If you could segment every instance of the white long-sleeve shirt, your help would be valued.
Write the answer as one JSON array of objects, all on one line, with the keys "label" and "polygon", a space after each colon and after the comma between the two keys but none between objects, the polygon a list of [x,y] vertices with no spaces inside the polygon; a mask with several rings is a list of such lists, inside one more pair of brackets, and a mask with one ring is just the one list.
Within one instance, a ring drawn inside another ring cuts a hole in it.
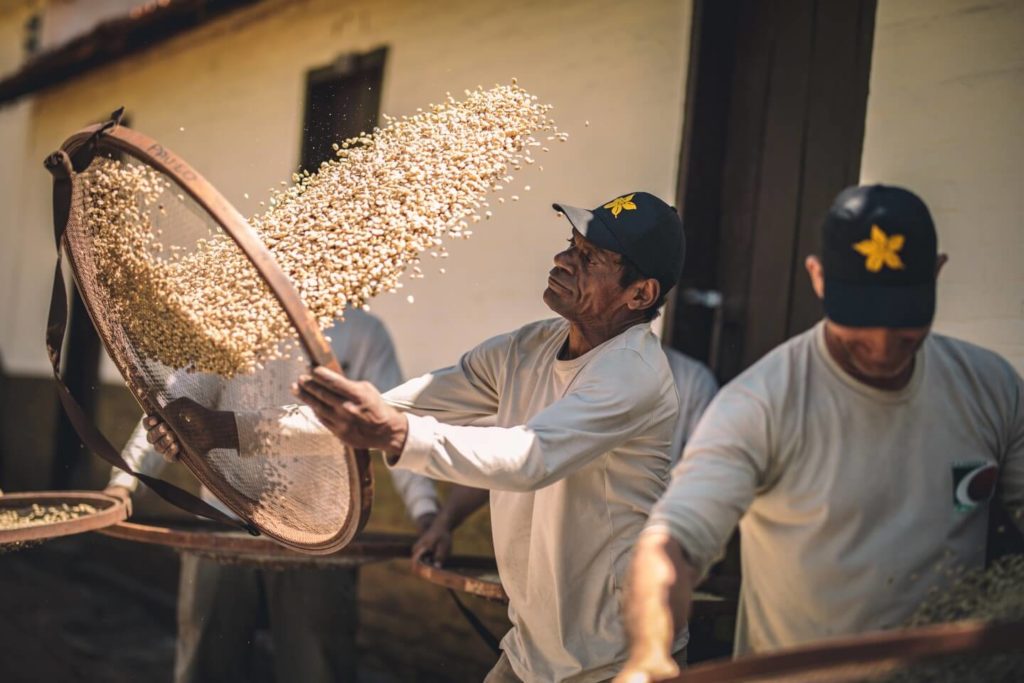
[{"label": "white long-sleeve shirt", "polygon": [[[379,319],[358,309],[346,311],[344,322],[327,331],[332,349],[346,375],[356,380],[369,381],[383,391],[399,384],[402,380],[401,372],[390,336]],[[193,390],[200,386],[208,400],[203,402],[209,407],[224,410],[231,410],[249,405],[247,395],[254,391],[260,392],[264,400],[287,404],[294,400],[287,389],[307,367],[302,363],[281,360],[268,363],[265,369],[251,376],[239,376],[227,381],[212,375],[188,375],[187,380]],[[392,480],[402,499],[409,515],[413,520],[424,514],[435,513],[439,508],[434,485],[428,478],[403,471],[392,471]],[[123,457],[136,471],[157,476],[164,466],[164,458],[147,442],[145,429],[140,422],[122,452]],[[135,491],[138,479],[114,467],[110,483]],[[204,488],[200,491],[203,499],[225,512],[231,513]]]},{"label": "white long-sleeve shirt", "polygon": [[[465,354],[457,365],[413,379],[387,393],[384,398],[409,414],[407,445],[392,466],[461,484],[490,489],[492,530],[499,574],[510,600],[509,616],[513,626],[501,643],[517,676],[528,682],[570,681],[580,683],[609,679],[620,669],[628,653],[621,611],[622,588],[631,551],[652,507],[666,487],[672,458],[669,454],[679,403],[665,354],[647,324],[638,324],[576,359],[559,361],[558,354],[568,338],[568,323],[561,318],[534,323],[489,340]],[[259,453],[260,442],[243,437],[267,428],[302,441],[306,452],[327,452],[338,443],[304,408],[237,415],[242,454]],[[675,642],[677,651],[686,644],[686,632]]]},{"label": "white long-sleeve shirt", "polygon": [[568,323],[557,319],[535,323],[487,341],[464,355],[458,365],[414,379],[386,394],[387,400],[409,412],[409,439],[395,466],[466,485],[491,489],[492,528],[499,573],[510,600],[509,614],[513,627],[501,643],[514,671],[523,681],[597,681],[612,677],[628,654],[619,601],[630,552],[651,508],[664,489],[670,466],[669,450],[678,409],[677,395],[664,353],[648,325],[637,325],[574,360],[558,360],[558,353],[567,339]]},{"label": "white long-sleeve shirt", "polygon": [[1024,383],[1007,362],[990,351],[934,333],[928,337],[917,355],[912,380],[900,391],[875,390],[850,376],[830,357],[821,324],[774,350],[723,389],[708,408],[673,475],[671,487],[652,513],[648,528],[668,531],[681,544],[695,568],[704,573],[717,556],[739,520],[743,577],[736,640],[737,654],[786,647],[825,637],[900,626],[932,589],[942,589],[954,567],[980,568],[984,562],[989,501],[996,493],[1020,523],[1024,509]]},{"label": "white long-sleeve shirt", "polygon": [[664,349],[675,382],[680,403],[679,413],[675,426],[670,453],[673,466],[680,458],[701,417],[718,390],[718,384],[713,374],[704,364],[672,348]]}]

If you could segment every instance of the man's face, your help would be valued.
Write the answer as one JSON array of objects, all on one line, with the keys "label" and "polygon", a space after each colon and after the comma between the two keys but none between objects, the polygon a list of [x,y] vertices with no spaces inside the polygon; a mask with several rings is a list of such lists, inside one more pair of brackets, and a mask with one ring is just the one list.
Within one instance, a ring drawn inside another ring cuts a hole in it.
[{"label": "man's face", "polygon": [[622,270],[621,256],[613,252],[599,248],[588,241],[574,228],[567,248],[554,256],[554,266],[549,272],[547,287],[543,294],[544,301],[553,311],[572,322],[582,322],[606,320],[611,314],[627,306],[628,291],[620,285]]},{"label": "man's face", "polygon": [[846,327],[829,321],[828,332],[832,339],[831,347],[841,365],[853,370],[864,379],[882,381],[896,378],[908,371],[916,353],[929,333],[931,327],[911,328],[862,328]]}]

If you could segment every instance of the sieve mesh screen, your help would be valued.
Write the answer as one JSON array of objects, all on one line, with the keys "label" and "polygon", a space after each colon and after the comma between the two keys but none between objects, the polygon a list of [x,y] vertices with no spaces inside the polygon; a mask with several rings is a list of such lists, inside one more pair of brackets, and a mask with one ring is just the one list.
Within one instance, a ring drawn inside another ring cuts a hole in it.
[{"label": "sieve mesh screen", "polygon": [[[64,241],[78,281],[99,333],[135,395],[160,408],[183,396],[211,409],[238,412],[268,409],[293,403],[288,386],[307,366],[299,354],[297,333],[251,261],[213,218],[176,180],[129,154],[118,161],[100,155],[72,182],[72,204]],[[203,483],[235,513],[286,544],[308,549],[335,549],[352,536],[353,515],[359,511],[359,471],[353,452],[340,446],[331,453],[303,452],[301,441],[291,440],[287,454],[273,447],[277,435],[261,435],[266,447],[242,458],[236,450],[215,449],[203,455],[187,451],[182,457]],[[248,374],[219,373],[214,361],[221,357],[234,366],[248,334],[275,334],[279,357],[254,365]],[[266,319],[277,321],[276,326],[253,333],[246,305],[275,306]],[[162,338],[159,348],[144,342]]]},{"label": "sieve mesh screen", "polygon": [[[293,403],[288,387],[304,369],[303,349],[320,365],[335,362],[320,332],[349,306],[364,306],[371,297],[400,288],[399,276],[422,277],[421,254],[444,258],[443,237],[464,238],[472,234],[471,225],[491,217],[486,196],[514,180],[509,173],[536,163],[535,153],[549,150],[535,135],[544,132],[548,141],[566,141],[548,115],[550,109],[514,83],[469,91],[461,102],[451,97],[413,115],[386,119],[388,125],[337,146],[338,159],[323,163],[314,174],[296,175],[270,198],[266,210],[247,223],[206,181],[161,145],[115,123],[80,132],[63,146],[66,160],[79,151],[96,152],[82,171],[71,175],[70,213],[63,237],[84,300],[111,356],[147,413],[159,412],[181,397],[213,410],[263,414]],[[270,432],[271,419],[245,429],[240,415],[238,435],[243,455],[225,449],[199,453],[197,432],[185,446],[184,461],[220,502],[279,541],[316,552],[329,552],[349,541],[367,514],[372,487],[364,452],[355,453],[332,442],[333,452],[314,452],[315,438],[303,442],[290,433],[287,453],[281,447],[283,432]],[[165,414],[188,421],[186,410]],[[187,505],[202,507],[170,491]]]}]

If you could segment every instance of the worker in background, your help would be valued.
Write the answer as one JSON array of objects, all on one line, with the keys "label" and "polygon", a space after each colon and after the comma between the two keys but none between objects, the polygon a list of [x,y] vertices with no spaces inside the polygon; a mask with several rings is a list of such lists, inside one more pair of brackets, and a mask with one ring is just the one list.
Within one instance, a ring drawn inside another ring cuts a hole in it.
[{"label": "worker in background", "polygon": [[933,589],[941,589],[954,567],[983,567],[989,507],[996,491],[1020,527],[1024,505],[1024,381],[1004,359],[974,345],[930,332],[935,310],[936,278],[946,258],[938,253],[936,232],[928,209],[915,194],[900,188],[878,185],[849,188],[838,196],[823,222],[823,257],[809,257],[805,263],[815,292],[824,302],[825,320],[775,349],[720,391],[705,413],[637,545],[630,572],[626,612],[631,641],[630,658],[617,682],[638,683],[672,677],[679,670],[671,655],[677,631],[684,628],[695,585],[708,570],[739,521],[743,578],[735,642],[735,654],[765,652],[832,636],[901,626]]}]

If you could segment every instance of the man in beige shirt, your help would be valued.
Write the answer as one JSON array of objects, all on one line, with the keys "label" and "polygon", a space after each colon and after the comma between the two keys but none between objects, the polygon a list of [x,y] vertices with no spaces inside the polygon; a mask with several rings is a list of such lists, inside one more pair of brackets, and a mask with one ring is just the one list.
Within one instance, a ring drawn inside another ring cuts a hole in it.
[{"label": "man in beige shirt", "polygon": [[617,681],[636,683],[672,677],[678,669],[669,656],[674,632],[684,625],[695,583],[704,575],[739,521],[743,577],[735,645],[737,654],[772,650],[831,636],[900,626],[933,588],[942,588],[953,567],[983,567],[989,506],[996,492],[1020,526],[1024,495],[1024,383],[1006,360],[977,346],[929,332],[934,312],[936,274],[946,257],[938,255],[932,218],[920,198],[898,187],[853,187],[840,194],[825,220],[823,262],[811,256],[806,263],[815,290],[824,300],[826,320],[770,353],[721,391],[707,410],[638,544],[631,568],[626,612],[631,639],[630,659]]}]

